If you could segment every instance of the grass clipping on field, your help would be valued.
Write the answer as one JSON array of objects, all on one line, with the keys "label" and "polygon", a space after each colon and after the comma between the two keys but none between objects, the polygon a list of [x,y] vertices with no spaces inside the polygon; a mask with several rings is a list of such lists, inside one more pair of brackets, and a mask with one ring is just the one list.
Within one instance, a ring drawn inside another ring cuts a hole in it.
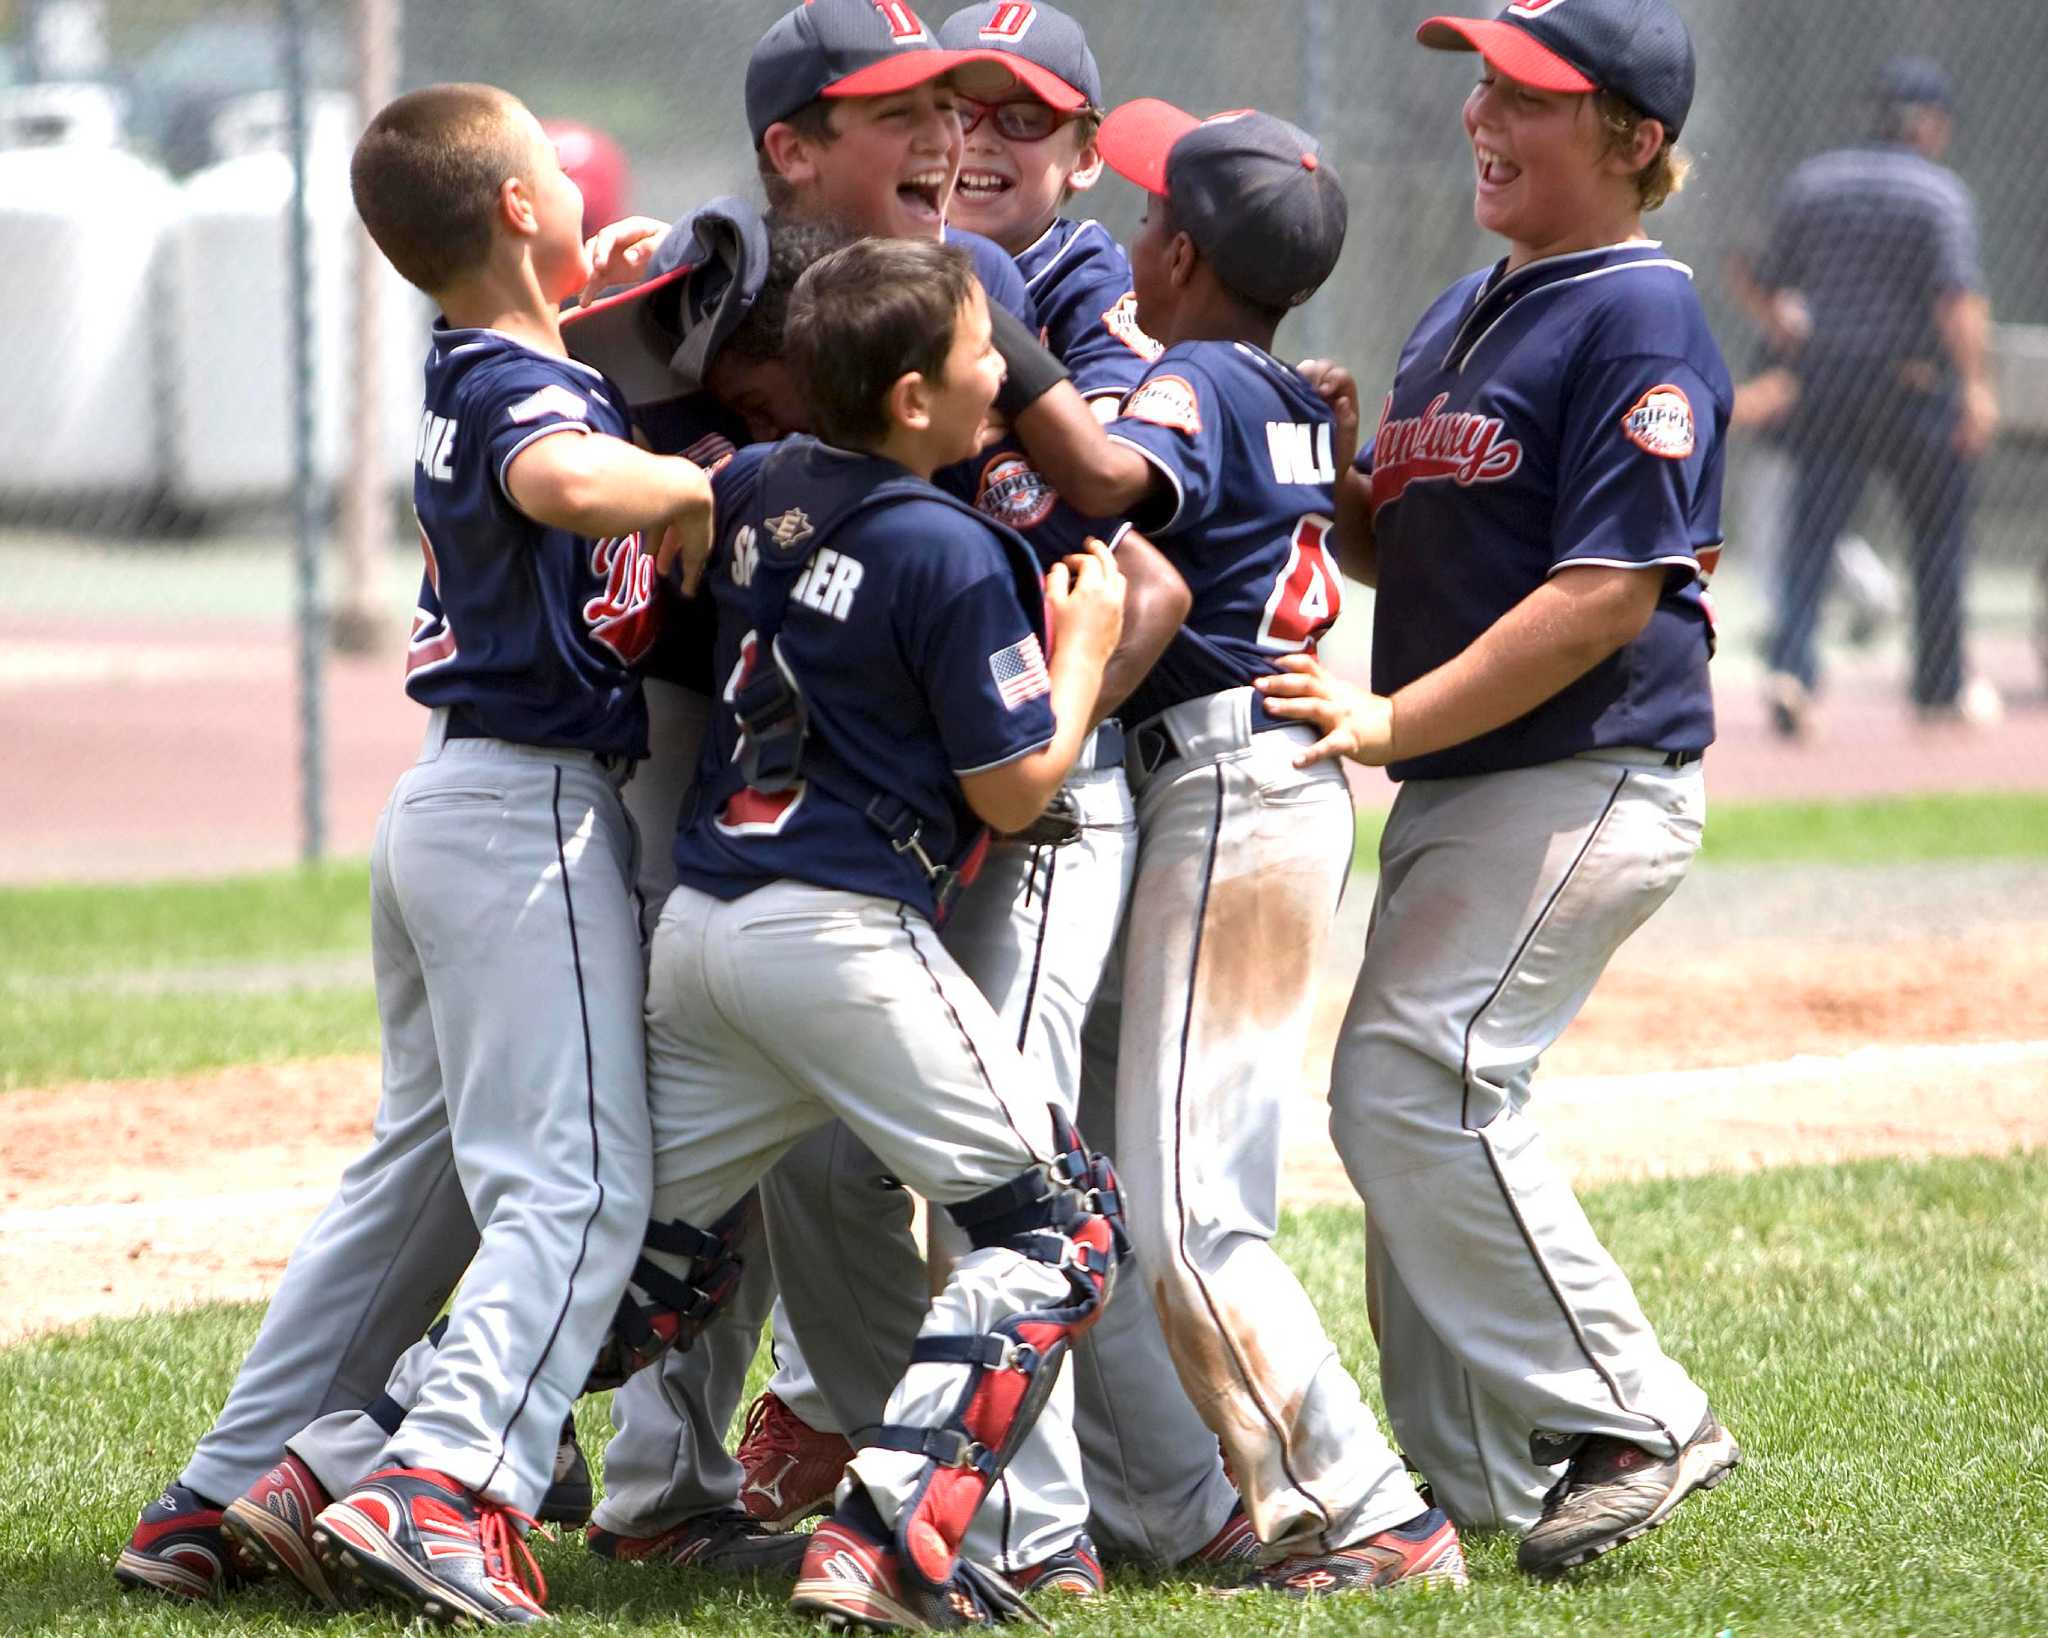
[{"label": "grass clipping on field", "polygon": [[[1704,1384],[1746,1451],[1743,1468],[1720,1490],[1685,1505],[1665,1528],[1554,1588],[1521,1579],[1503,1538],[1470,1541],[1475,1587],[1465,1596],[1404,1594],[1302,1607],[1276,1597],[1218,1603],[1189,1581],[1119,1572],[1106,1599],[1087,1608],[1045,1601],[1061,1629],[1077,1633],[1299,1634],[1373,1632],[1956,1634],[2048,1631],[2048,1384],[2048,1154],[2000,1159],[1870,1163],[1616,1187],[1589,1196],[1590,1215],[1622,1259],[1667,1349]],[[239,1594],[217,1609],[175,1606],[117,1592],[108,1569],[140,1506],[178,1469],[225,1393],[260,1315],[249,1308],[206,1308],[168,1319],[109,1323],[0,1352],[0,1433],[11,1456],[0,1516],[0,1630],[185,1634],[389,1632],[397,1621],[382,1611],[330,1618],[275,1585]],[[598,1562],[572,1537],[539,1545],[554,1608],[573,1630],[716,1634],[809,1631],[784,1612],[784,1590],[661,1567]],[[1376,1402],[1375,1361],[1364,1315],[1358,1212],[1328,1207],[1289,1218],[1281,1246],[1312,1292],[1344,1357]],[[608,1426],[603,1401],[585,1402],[579,1419],[594,1460]]]}]

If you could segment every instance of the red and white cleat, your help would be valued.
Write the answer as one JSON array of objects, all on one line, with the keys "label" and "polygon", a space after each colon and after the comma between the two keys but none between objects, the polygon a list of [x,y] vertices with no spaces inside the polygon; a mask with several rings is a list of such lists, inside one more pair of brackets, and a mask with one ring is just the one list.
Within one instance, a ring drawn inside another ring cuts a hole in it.
[{"label": "red and white cleat", "polygon": [[545,1582],[514,1522],[533,1522],[513,1510],[484,1501],[442,1473],[396,1468],[379,1472],[317,1516],[313,1530],[322,1566],[328,1573],[407,1606],[440,1623],[524,1624],[547,1620]]}]

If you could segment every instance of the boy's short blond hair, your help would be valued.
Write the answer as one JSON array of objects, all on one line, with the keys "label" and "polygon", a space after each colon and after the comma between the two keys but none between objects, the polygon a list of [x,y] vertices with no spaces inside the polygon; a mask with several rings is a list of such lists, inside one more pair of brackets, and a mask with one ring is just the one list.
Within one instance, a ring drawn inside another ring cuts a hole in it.
[{"label": "boy's short blond hair", "polygon": [[535,142],[524,105],[508,92],[485,84],[451,83],[427,87],[396,98],[375,115],[353,152],[350,174],[353,202],[373,241],[402,276],[425,292],[436,293],[482,267],[492,248],[500,192],[505,179],[532,174]]},{"label": "boy's short blond hair", "polygon": [[[1659,208],[1667,199],[1681,191],[1692,170],[1691,156],[1676,146],[1676,140],[1667,127],[1661,146],[1655,156],[1633,176],[1640,209],[1646,212]],[[1595,94],[1594,105],[1605,129],[1608,152],[1622,152],[1631,146],[1645,114],[1616,93],[1602,91]]]}]

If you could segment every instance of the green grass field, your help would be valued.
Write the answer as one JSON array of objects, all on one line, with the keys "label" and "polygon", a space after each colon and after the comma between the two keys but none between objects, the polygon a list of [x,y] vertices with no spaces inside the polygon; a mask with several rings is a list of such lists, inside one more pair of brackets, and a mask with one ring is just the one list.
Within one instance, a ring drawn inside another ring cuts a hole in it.
[{"label": "green grass field", "polygon": [[[1702,865],[1742,865],[1808,862],[1842,866],[1880,866],[1942,861],[2048,856],[2048,791],[1936,795],[1828,801],[1711,804],[1700,859]],[[1374,868],[1383,815],[1363,812],[1358,815],[1356,857],[1361,868]]]},{"label": "green grass field", "polygon": [[[164,1075],[232,1064],[375,1050],[378,1036],[369,985],[367,866],[350,862],[308,871],[215,882],[0,890],[0,1091],[77,1079]],[[1853,803],[1733,805],[1712,812],[1701,867],[1817,862],[1878,867],[1929,861],[2048,856],[2048,793],[1907,798]],[[1357,849],[1361,869],[1374,867],[1380,816],[1361,814]]]},{"label": "green grass field", "polygon": [[[2048,1255],[2048,1154],[1999,1160],[1879,1163],[1605,1189],[1588,1199],[1594,1222],[1623,1255],[1666,1346],[1703,1381],[1747,1450],[1743,1468],[1717,1492],[1687,1504],[1666,1528],[1556,1587],[1522,1580],[1505,1539],[1472,1541],[1474,1585],[1468,1595],[1393,1595],[1307,1607],[1269,1597],[1221,1603],[1191,1585],[1120,1572],[1102,1604],[1052,1606],[1060,1630],[1077,1634],[1189,1633],[1209,1638],[1353,1633],[1819,1635],[2030,1633],[2048,1628]],[[90,1634],[363,1633],[395,1631],[397,1618],[379,1611],[332,1617],[306,1609],[281,1587],[250,1591],[219,1607],[174,1606],[116,1590],[108,1568],[140,1505],[178,1466],[220,1399],[256,1324],[253,1309],[213,1308],[44,1339],[0,1353],[0,1432],[10,1456],[0,1502],[0,1631]],[[541,1545],[555,1608],[569,1631],[727,1634],[801,1631],[771,1587],[594,1560],[571,1538]],[[1289,1220],[1282,1239],[1360,1380],[1372,1381],[1355,1213],[1327,1208]],[[593,1451],[603,1440],[603,1406],[586,1404],[582,1427]]]}]

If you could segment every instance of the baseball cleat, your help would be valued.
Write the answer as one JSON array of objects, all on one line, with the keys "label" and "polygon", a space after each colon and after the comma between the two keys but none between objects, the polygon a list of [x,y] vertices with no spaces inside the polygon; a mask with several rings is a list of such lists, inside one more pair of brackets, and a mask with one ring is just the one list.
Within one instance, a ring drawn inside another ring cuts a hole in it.
[{"label": "baseball cleat", "polygon": [[1106,1579],[1097,1551],[1091,1539],[1084,1532],[1072,1545],[1032,1565],[1011,1573],[1007,1578],[1019,1593],[1058,1593],[1081,1598],[1093,1598],[1105,1590]]},{"label": "baseball cleat", "polygon": [[772,1392],[765,1391],[751,1404],[735,1456],[745,1473],[739,1501],[749,1515],[771,1529],[786,1530],[810,1515],[828,1511],[853,1448],[844,1437],[812,1428]]},{"label": "baseball cleat", "polygon": [[1020,1616],[1050,1630],[1050,1625],[1030,1607],[1007,1580],[962,1558],[951,1581],[936,1591],[903,1571],[891,1534],[864,1490],[857,1489],[810,1536],[790,1608],[817,1617],[827,1628],[885,1632],[947,1630],[1000,1623]]},{"label": "baseball cleat", "polygon": [[877,1519],[860,1521],[837,1515],[820,1524],[809,1537],[791,1603],[792,1610],[818,1616],[826,1626],[837,1629],[854,1628],[885,1632],[925,1630],[925,1625],[904,1602],[901,1572],[894,1546],[884,1539]]},{"label": "baseball cleat", "polygon": [[1303,1598],[1350,1592],[1378,1591],[1398,1586],[1461,1588],[1469,1583],[1467,1569],[1456,1527],[1443,1511],[1432,1507],[1406,1523],[1379,1532],[1361,1542],[1326,1553],[1288,1556],[1253,1575],[1242,1590],[1266,1590]]},{"label": "baseball cleat", "polygon": [[590,1525],[585,1539],[588,1550],[597,1556],[621,1562],[662,1562],[708,1571],[753,1573],[795,1577],[809,1539],[806,1535],[771,1530],[739,1509],[723,1509],[695,1516],[653,1536],[635,1537]]},{"label": "baseball cleat", "polygon": [[1525,1573],[1548,1577],[1582,1565],[1660,1526],[1689,1494],[1715,1487],[1739,1464],[1741,1452],[1710,1410],[1689,1440],[1672,1456],[1659,1456],[1625,1440],[1596,1435],[1586,1439],[1544,1501],[1541,1516],[1519,1545],[1518,1564]]},{"label": "baseball cleat", "polygon": [[336,1589],[321,1568],[313,1536],[313,1521],[332,1501],[308,1467],[296,1455],[288,1455],[224,1510],[222,1528],[237,1570],[254,1575],[279,1574],[297,1583],[322,1605],[333,1606],[339,1603]]},{"label": "baseball cleat", "polygon": [[548,1620],[545,1582],[514,1521],[532,1523],[523,1513],[482,1500],[442,1473],[393,1467],[379,1472],[317,1516],[313,1532],[322,1567],[336,1583],[353,1583],[386,1599],[399,1602],[441,1624],[524,1624]]},{"label": "baseball cleat", "polygon": [[1225,1568],[1254,1566],[1260,1558],[1262,1546],[1240,1500],[1233,1508],[1222,1525],[1211,1539],[1182,1562],[1187,1565]]},{"label": "baseball cleat", "polygon": [[564,1420],[550,1485],[534,1514],[538,1522],[581,1528],[589,1522],[593,1510],[594,1488],[587,1460],[578,1440],[572,1415]]},{"label": "baseball cleat", "polygon": [[175,1481],[144,1509],[130,1539],[117,1558],[114,1578],[124,1586],[195,1600],[212,1597],[242,1580],[221,1530],[222,1509]]}]

